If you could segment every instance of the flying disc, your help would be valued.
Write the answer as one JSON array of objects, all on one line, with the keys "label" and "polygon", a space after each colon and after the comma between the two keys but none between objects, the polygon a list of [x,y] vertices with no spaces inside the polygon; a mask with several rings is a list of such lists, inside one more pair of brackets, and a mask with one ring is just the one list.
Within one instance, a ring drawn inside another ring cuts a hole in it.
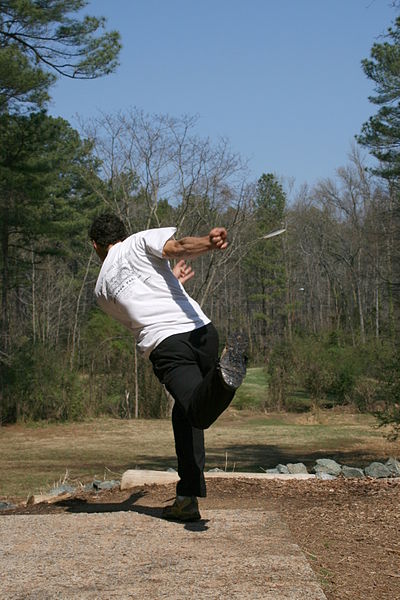
[{"label": "flying disc", "polygon": [[285,232],[286,230],[286,228],[282,228],[284,229],[275,230],[267,234],[262,236],[262,239],[268,239],[279,235]]}]

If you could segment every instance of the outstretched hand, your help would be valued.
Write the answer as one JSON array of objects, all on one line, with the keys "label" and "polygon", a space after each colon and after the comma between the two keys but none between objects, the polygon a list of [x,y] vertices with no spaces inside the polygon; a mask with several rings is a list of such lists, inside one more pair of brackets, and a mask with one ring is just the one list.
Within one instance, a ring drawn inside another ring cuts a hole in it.
[{"label": "outstretched hand", "polygon": [[222,227],[215,227],[210,231],[209,235],[209,239],[214,249],[222,250],[226,249],[228,245],[227,236],[227,230]]},{"label": "outstretched hand", "polygon": [[172,271],[176,277],[182,285],[192,278],[195,274],[191,266],[187,265],[184,259],[179,260],[173,268]]}]

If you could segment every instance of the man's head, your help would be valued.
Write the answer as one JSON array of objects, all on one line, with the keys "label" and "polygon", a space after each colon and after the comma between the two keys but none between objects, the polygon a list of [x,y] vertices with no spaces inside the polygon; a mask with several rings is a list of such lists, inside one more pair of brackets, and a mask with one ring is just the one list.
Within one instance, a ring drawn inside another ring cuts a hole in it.
[{"label": "man's head", "polygon": [[125,239],[127,235],[126,229],[122,221],[115,214],[107,212],[102,214],[95,218],[89,230],[89,236],[93,243],[95,250],[103,261],[110,246]]}]

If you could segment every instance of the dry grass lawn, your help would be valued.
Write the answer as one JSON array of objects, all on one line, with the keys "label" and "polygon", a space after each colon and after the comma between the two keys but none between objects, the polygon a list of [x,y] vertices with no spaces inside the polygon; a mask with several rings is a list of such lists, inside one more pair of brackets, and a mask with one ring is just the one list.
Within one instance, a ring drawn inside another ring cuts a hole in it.
[{"label": "dry grass lawn", "polygon": [[[119,478],[127,468],[144,468],[163,469],[176,466],[171,425],[168,420],[134,420],[128,421],[104,418],[82,423],[17,425],[0,428],[0,499],[24,499],[31,493],[46,490],[66,476],[72,482]],[[217,467],[228,470],[260,472],[279,463],[302,461],[311,468],[318,457],[331,457],[344,464],[363,466],[372,461],[400,455],[400,442],[388,442],[372,417],[338,412],[321,412],[317,418],[309,414],[265,414],[231,409],[206,432],[207,468]]]}]

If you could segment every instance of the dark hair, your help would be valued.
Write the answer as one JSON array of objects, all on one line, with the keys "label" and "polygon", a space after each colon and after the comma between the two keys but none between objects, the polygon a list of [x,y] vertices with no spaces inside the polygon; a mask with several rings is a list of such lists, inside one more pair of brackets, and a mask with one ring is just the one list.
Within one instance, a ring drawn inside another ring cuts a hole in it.
[{"label": "dark hair", "polygon": [[111,244],[124,240],[127,236],[127,234],[125,226],[119,217],[112,213],[106,212],[96,217],[93,222],[89,230],[89,235],[91,239],[101,246],[106,248]]}]

